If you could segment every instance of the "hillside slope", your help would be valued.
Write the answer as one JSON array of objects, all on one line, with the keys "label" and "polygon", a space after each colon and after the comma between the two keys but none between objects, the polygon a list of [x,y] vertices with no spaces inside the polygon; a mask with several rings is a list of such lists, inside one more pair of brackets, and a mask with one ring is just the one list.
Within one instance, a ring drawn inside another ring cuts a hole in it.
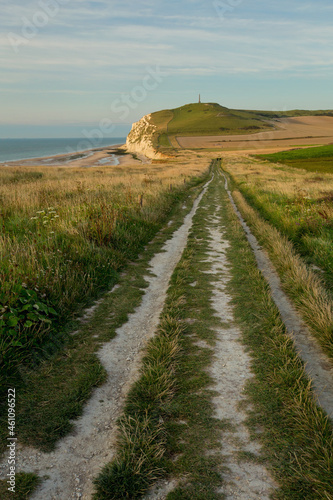
[{"label": "hillside slope", "polygon": [[204,136],[231,135],[260,132],[275,129],[275,120],[299,116],[316,115],[333,116],[333,110],[315,111],[296,110],[284,112],[267,111],[233,110],[215,103],[196,103],[185,105],[174,109],[155,112],[144,117],[133,125],[126,144],[127,150],[133,153],[142,153],[150,158],[159,159],[164,158],[169,149],[177,146],[175,136]]}]

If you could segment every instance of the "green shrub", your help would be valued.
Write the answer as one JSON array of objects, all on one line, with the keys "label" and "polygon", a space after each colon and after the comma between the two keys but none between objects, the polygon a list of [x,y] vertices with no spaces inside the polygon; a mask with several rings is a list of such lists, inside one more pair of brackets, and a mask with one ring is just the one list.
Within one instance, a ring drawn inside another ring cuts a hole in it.
[{"label": "green shrub", "polygon": [[15,285],[13,289],[14,297],[12,297],[10,303],[4,293],[0,293],[0,366],[3,373],[7,373],[16,368],[18,364],[27,362],[32,356],[33,352],[43,344],[57,313],[44,298],[40,299],[36,291],[28,289],[21,285]]}]

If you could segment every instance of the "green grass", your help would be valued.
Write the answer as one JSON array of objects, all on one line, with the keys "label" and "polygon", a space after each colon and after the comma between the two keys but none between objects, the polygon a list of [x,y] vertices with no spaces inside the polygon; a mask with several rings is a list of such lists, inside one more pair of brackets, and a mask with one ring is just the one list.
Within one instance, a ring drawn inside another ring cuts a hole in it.
[{"label": "green grass", "polygon": [[[235,175],[231,166],[226,168],[234,184],[240,191],[250,205],[257,210],[264,220],[270,223],[291,241],[295,248],[307,264],[318,266],[320,278],[324,281],[327,290],[331,295],[333,288],[333,237],[332,198],[330,192],[320,192],[311,196],[312,182],[316,186],[316,190],[320,191],[320,186],[325,186],[325,179],[329,180],[331,177],[317,176],[297,180],[292,193],[290,187],[293,177],[293,171],[281,169],[281,179],[285,179],[289,191],[285,193],[281,184],[281,191],[276,189],[274,184],[268,185],[260,179],[260,171],[258,178],[251,175]],[[257,167],[257,163],[253,162],[253,169]],[[265,168],[263,164],[257,168]]]},{"label": "green grass", "polygon": [[321,173],[333,173],[333,145],[326,145],[328,146],[313,147],[309,148],[285,151],[268,155],[256,155],[257,158],[267,160],[271,162],[284,164],[296,168],[300,168],[309,171]]},{"label": "green grass", "polygon": [[11,491],[8,491],[8,485],[6,480],[0,481],[0,496],[1,500],[27,500],[31,494],[37,487],[40,482],[38,478],[35,474],[27,473],[20,473],[16,474],[15,489],[15,493]]},{"label": "green grass", "polygon": [[272,301],[267,284],[257,269],[254,257],[245,238],[244,233],[231,208],[227,206],[227,233],[231,243],[227,256],[232,264],[232,279],[228,287],[234,298],[235,315],[244,333],[244,341],[253,357],[252,368],[255,377],[248,382],[246,390],[250,403],[248,424],[253,437],[262,443],[266,463],[281,486],[271,498],[285,500],[313,500],[333,498],[333,430],[331,422],[320,408],[316,406],[310,383],[304,371],[302,363],[296,353],[292,342],[287,335],[275,305]]},{"label": "green grass", "polygon": [[283,234],[288,237],[293,244],[296,250],[309,264],[313,264],[319,267],[322,271],[322,278],[325,280],[328,290],[332,289],[333,283],[333,225],[330,217],[326,218],[323,216],[326,212],[326,205],[331,203],[329,199],[319,203],[315,200],[308,199],[302,195],[296,195],[294,199],[287,198],[282,195],[259,192],[262,190],[252,189],[243,185],[238,187],[251,205],[258,210],[260,214]]},{"label": "green grass", "polygon": [[[39,211],[28,218],[23,211],[4,207],[2,234],[0,245],[1,260],[0,277],[2,284],[0,295],[1,316],[0,321],[1,353],[0,364],[2,372],[12,375],[24,364],[31,366],[35,358],[39,358],[53,337],[61,336],[58,331],[78,312],[104,291],[108,289],[116,282],[118,272],[128,260],[135,257],[156,232],[168,213],[168,207],[177,197],[177,193],[172,194],[166,191],[164,196],[155,198],[157,213],[153,207],[155,203],[145,199],[146,208],[140,212],[138,200],[119,199],[116,193],[105,192],[96,185],[96,192],[84,193],[70,192],[73,198],[68,221],[62,209],[58,211],[48,209]],[[34,307],[52,307],[56,313],[49,324],[34,315],[26,315],[19,290],[23,286],[36,296]],[[22,332],[26,332],[30,340],[23,340]],[[3,314],[10,312],[7,323]],[[10,322],[11,316],[15,321]]]},{"label": "green grass", "polygon": [[[126,271],[130,274],[122,278],[122,286],[111,295],[107,295],[90,322],[83,326],[74,321],[67,324],[67,331],[80,330],[75,336],[63,336],[62,341],[59,340],[59,331],[56,338],[57,342],[53,349],[44,350],[37,364],[21,366],[18,373],[2,381],[4,394],[9,386],[16,386],[17,398],[17,426],[21,443],[34,446],[46,451],[52,450],[58,440],[72,430],[71,420],[80,416],[85,401],[89,398],[93,387],[100,385],[105,379],[105,372],[95,353],[102,342],[106,342],[114,337],[116,328],[124,323],[128,316],[140,302],[146,283],[142,277],[153,253],[159,249],[163,242],[174,229],[175,225],[164,229],[153,244],[148,246],[138,266],[132,266]],[[143,247],[143,242],[148,242],[161,228],[167,218],[171,217],[180,224],[185,212],[178,207],[189,194],[192,198],[205,178],[191,178],[179,191],[175,189],[168,194],[169,205],[160,221],[154,223],[154,230],[148,226],[143,240],[139,241],[127,250],[133,252],[133,258],[138,250]],[[5,397],[2,397],[0,424],[1,451],[5,449],[7,433]],[[126,245],[132,245],[133,235]],[[98,338],[94,337],[96,331],[100,332]],[[116,275],[117,282],[120,277]]]},{"label": "green grass", "polygon": [[164,134],[159,135],[158,140],[158,146],[160,146],[170,148],[171,145],[167,134],[166,133],[162,133]]},{"label": "green grass", "polygon": [[192,103],[174,109],[159,111],[152,114],[152,123],[158,128],[154,135],[153,140],[156,147],[161,147],[170,148],[170,144],[168,136],[173,137],[178,135],[183,136],[218,135],[225,135],[254,133],[267,130],[271,130],[274,125],[269,122],[273,119],[300,116],[318,115],[333,116],[333,111],[310,111],[296,110],[284,112],[259,111],[247,110],[235,110],[224,107],[216,103]]},{"label": "green grass", "polygon": [[[268,253],[280,277],[282,287],[291,300],[311,333],[329,358],[333,359],[333,309],[332,305],[333,267],[333,240],[332,203],[330,199],[320,200],[310,197],[304,189],[313,178],[310,174],[297,172],[297,181],[298,191],[289,188],[295,181],[295,171],[287,167],[283,168],[284,182],[280,181],[277,173],[281,170],[270,167],[266,174],[264,165],[244,158],[244,165],[239,163],[239,171],[226,161],[222,164],[231,177],[230,185],[239,209],[255,236]],[[320,186],[332,181],[328,175],[316,182],[322,183],[315,189],[320,192]],[[251,176],[246,172],[252,172]]]},{"label": "green grass", "polygon": [[[0,283],[0,367],[3,374],[12,375],[19,372],[21,365],[31,366],[43,358],[43,351],[52,349],[62,340],[62,328],[105,290],[109,290],[117,280],[118,273],[128,260],[135,258],[147,242],[152,238],[168,215],[170,207],[186,189],[182,178],[175,180],[174,191],[154,177],[149,184],[136,175],[131,176],[131,169],[112,168],[108,169],[46,169],[42,172],[22,167],[22,171],[4,167],[0,172]],[[150,169],[141,168],[142,174]]]},{"label": "green grass", "polygon": [[[211,103],[205,104],[190,104],[171,110],[173,117],[171,121],[168,114],[168,122],[166,128],[167,135],[223,135],[237,133],[254,132],[270,128],[268,124],[251,112],[230,110],[217,104]],[[152,114],[153,122],[160,119],[160,112]]]}]

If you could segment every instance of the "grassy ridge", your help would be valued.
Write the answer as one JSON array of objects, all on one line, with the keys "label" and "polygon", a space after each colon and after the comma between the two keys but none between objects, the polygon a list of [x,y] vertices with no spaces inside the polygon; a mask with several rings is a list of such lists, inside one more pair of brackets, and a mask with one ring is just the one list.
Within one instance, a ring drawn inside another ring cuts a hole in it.
[{"label": "grassy ridge", "polygon": [[326,145],[328,146],[314,147],[287,151],[266,155],[256,155],[257,158],[269,161],[275,163],[280,163],[291,166],[291,167],[303,169],[309,171],[321,173],[333,173],[333,145]]},{"label": "grassy ridge", "polygon": [[253,133],[272,129],[274,126],[271,121],[278,118],[286,118],[296,116],[333,116],[333,111],[310,111],[296,110],[284,112],[259,111],[251,110],[235,110],[224,107],[216,103],[194,103],[182,106],[178,108],[152,113],[151,117],[152,122],[157,128],[154,134],[154,141],[155,147],[170,148],[169,135],[172,143],[172,138],[177,135],[184,136],[217,135],[227,135],[236,134]]},{"label": "grassy ridge", "polygon": [[168,133],[174,135],[204,135],[240,133],[246,131],[258,131],[269,128],[268,124],[251,112],[230,110],[217,104],[190,104],[173,110],[173,118],[168,124]]}]

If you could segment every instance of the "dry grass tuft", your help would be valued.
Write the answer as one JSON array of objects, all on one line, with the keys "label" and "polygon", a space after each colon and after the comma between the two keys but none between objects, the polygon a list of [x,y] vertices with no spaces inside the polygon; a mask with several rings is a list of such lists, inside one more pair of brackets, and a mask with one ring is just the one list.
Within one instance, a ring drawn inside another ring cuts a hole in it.
[{"label": "dry grass tuft", "polygon": [[249,206],[240,192],[236,191],[233,194],[235,201],[256,235],[263,242],[269,253],[280,275],[282,285],[285,290],[292,298],[297,310],[299,311],[307,324],[318,339],[325,351],[333,358],[333,305],[328,294],[325,289],[322,282],[304,262],[294,249],[293,244],[275,228],[263,220],[253,208]]}]

